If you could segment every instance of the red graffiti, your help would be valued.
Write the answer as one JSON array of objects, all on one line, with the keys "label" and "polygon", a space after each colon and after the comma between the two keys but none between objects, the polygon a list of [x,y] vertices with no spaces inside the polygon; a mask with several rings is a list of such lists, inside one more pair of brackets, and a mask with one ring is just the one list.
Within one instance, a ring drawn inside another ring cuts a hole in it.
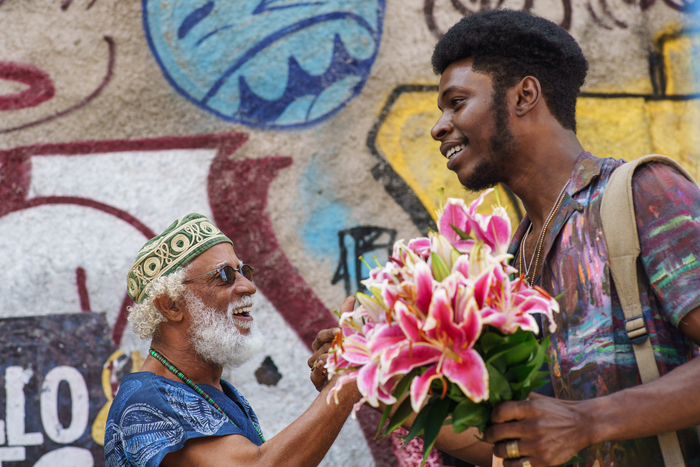
[{"label": "red graffiti", "polygon": [[55,89],[49,75],[43,71],[29,64],[20,64],[12,62],[0,62],[0,79],[18,82],[28,85],[29,88],[21,92],[8,95],[0,95],[0,111],[14,110],[32,107],[36,106],[52,98],[55,93]]},{"label": "red graffiti", "polygon": [[[130,213],[91,199],[63,196],[50,196],[27,199],[31,178],[31,158],[37,156],[65,155],[73,156],[102,153],[178,149],[216,149],[217,153],[209,170],[207,191],[215,223],[233,240],[238,254],[256,266],[256,285],[309,349],[317,332],[321,329],[334,326],[337,322],[286,256],[277,239],[267,209],[267,197],[270,184],[279,172],[293,163],[290,157],[274,157],[231,161],[231,157],[247,140],[247,135],[238,133],[151,139],[131,141],[90,141],[74,143],[41,145],[17,148],[0,152],[0,218],[9,213],[44,205],[69,204],[84,206],[102,211],[120,219],[135,228],[148,239],[156,235],[150,228]],[[357,416],[377,466],[396,466],[389,437],[379,444],[373,439],[380,415],[364,406]],[[127,323],[127,307],[133,303],[125,292],[112,333],[113,341],[119,346]],[[77,270],[76,277],[82,310],[89,308],[85,272]]]},{"label": "red graffiti", "polygon": [[108,46],[108,58],[107,69],[102,81],[89,95],[74,105],[48,116],[18,126],[2,129],[0,129],[0,134],[8,133],[21,130],[42,124],[63,117],[84,107],[93,100],[98,97],[111,80],[113,73],[116,51],[116,45],[113,39],[105,35],[104,39]]}]

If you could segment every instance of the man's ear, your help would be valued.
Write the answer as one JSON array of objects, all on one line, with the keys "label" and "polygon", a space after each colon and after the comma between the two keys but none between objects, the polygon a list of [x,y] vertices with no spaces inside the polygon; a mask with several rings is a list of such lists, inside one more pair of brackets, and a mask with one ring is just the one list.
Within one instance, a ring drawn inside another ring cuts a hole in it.
[{"label": "man's ear", "polygon": [[542,97],[541,86],[538,79],[532,76],[526,76],[517,84],[515,88],[517,95],[515,109],[516,116],[521,117],[525,115],[538,105]]},{"label": "man's ear", "polygon": [[183,318],[183,314],[176,305],[175,302],[165,295],[162,295],[156,298],[155,298],[153,302],[155,307],[162,313],[164,317],[171,321],[181,321]]}]

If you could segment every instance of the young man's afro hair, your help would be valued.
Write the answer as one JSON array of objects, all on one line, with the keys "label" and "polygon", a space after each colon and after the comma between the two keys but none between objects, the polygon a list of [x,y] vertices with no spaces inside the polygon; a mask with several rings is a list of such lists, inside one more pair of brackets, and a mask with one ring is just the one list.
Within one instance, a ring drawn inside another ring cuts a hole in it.
[{"label": "young man's afro hair", "polygon": [[436,45],[432,58],[434,72],[441,75],[451,63],[471,57],[473,69],[491,75],[495,93],[502,93],[528,75],[539,79],[545,101],[550,111],[563,127],[576,131],[575,114],[576,99],[586,76],[588,64],[580,48],[572,36],[562,28],[551,21],[522,12],[510,10],[494,10],[465,17],[452,27]]}]

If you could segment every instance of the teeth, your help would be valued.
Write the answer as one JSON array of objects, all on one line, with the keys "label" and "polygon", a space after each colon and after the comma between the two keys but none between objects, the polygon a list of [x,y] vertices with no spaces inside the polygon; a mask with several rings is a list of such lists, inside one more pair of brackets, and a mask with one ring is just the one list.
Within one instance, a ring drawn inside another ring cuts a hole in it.
[{"label": "teeth", "polygon": [[248,307],[244,307],[234,310],[233,309],[233,314],[249,313],[250,312],[252,308],[251,306],[246,306]]},{"label": "teeth", "polygon": [[447,153],[446,156],[449,160],[450,159],[458,152],[465,148],[465,145],[463,144],[456,147],[451,148]]}]

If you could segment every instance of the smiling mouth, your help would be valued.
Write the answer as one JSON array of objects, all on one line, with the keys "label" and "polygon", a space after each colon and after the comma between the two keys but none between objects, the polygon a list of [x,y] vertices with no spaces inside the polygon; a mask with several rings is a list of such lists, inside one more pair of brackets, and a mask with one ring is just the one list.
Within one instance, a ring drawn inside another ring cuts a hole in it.
[{"label": "smiling mouth", "polygon": [[231,314],[235,317],[250,317],[250,312],[252,308],[252,306],[246,306],[233,310]]},{"label": "smiling mouth", "polygon": [[452,148],[445,154],[445,157],[449,160],[451,160],[455,155],[466,147],[465,143],[460,145]]}]

